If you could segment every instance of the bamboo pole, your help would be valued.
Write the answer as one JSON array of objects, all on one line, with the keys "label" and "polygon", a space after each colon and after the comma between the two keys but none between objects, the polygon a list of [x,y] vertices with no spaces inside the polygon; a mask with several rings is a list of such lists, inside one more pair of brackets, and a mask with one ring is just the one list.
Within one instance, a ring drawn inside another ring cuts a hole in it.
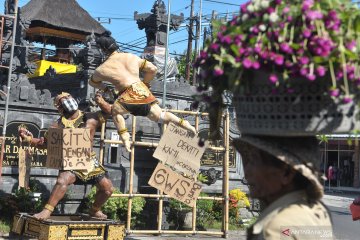
[{"label": "bamboo pole", "polygon": [[[130,166],[130,170],[129,189],[129,194],[132,194],[133,192],[133,186],[134,168],[135,149],[135,145],[133,144],[132,143],[131,149]],[[131,215],[132,203],[132,199],[130,196],[128,199],[128,204],[127,223],[127,231],[130,231],[131,221]],[[136,116],[132,116],[132,140],[134,144],[135,139],[136,129]]]},{"label": "bamboo pole", "polygon": [[223,237],[226,238],[228,237],[229,217],[229,165],[229,117],[229,113],[227,108],[226,110],[224,122],[224,126],[223,133],[225,150],[223,166],[223,187],[224,206],[224,224],[223,229],[224,233]]},{"label": "bamboo pole", "polygon": [[[223,224],[222,231],[218,232],[214,231],[196,231],[196,202],[193,208],[192,231],[162,230],[161,229],[163,213],[163,198],[169,198],[169,195],[164,195],[162,191],[157,194],[134,194],[133,191],[134,166],[135,154],[135,146],[144,147],[157,147],[159,143],[143,142],[139,142],[135,141],[136,127],[136,117],[133,115],[132,130],[132,148],[130,162],[130,169],[129,190],[129,194],[114,194],[110,197],[125,197],[129,198],[128,205],[127,234],[191,234],[218,235],[227,238],[228,234],[228,226],[229,216],[228,212],[229,208],[228,190],[229,182],[229,178],[228,174],[229,168],[228,164],[229,162],[229,114],[228,111],[223,115],[224,125],[224,147],[208,147],[208,149],[220,151],[224,151],[223,174],[223,197],[198,197],[197,200],[202,199],[218,201],[222,201],[224,205],[223,218]],[[131,230],[131,220],[132,198],[134,197],[157,198],[159,199],[158,219],[158,230]],[[199,126],[199,117],[209,115],[206,113],[193,112],[177,110],[169,110],[170,112],[179,113],[183,113],[191,115],[196,115],[195,120],[195,128],[198,132]],[[123,144],[123,141],[113,140],[106,140],[104,137],[102,128],[102,134],[101,138],[103,143]],[[164,125],[164,132],[166,128],[166,125]]]},{"label": "bamboo pole", "polygon": [[[196,212],[197,208],[197,203],[195,200],[194,206],[192,210],[192,231],[195,232],[196,230],[196,221],[197,215],[196,217],[197,210]],[[198,113],[195,117],[195,128],[198,133],[199,125],[198,127],[199,123],[199,116]]]},{"label": "bamboo pole", "polygon": [[197,208],[197,203],[195,200],[194,205],[192,209],[192,231],[195,232],[196,230],[196,221],[197,215],[196,217],[197,210],[196,212]]},{"label": "bamboo pole", "polygon": [[198,133],[199,127],[199,114],[202,115],[198,112],[196,113],[198,113],[195,117],[195,128]]},{"label": "bamboo pole", "polygon": [[[163,209],[163,198],[159,198],[158,201],[159,199],[158,212],[158,231],[161,231],[162,221],[163,215],[162,217]],[[164,124],[163,127],[163,132],[162,132],[163,134],[166,130],[167,126],[167,124]],[[163,195],[163,191],[157,191],[161,194],[159,195]]]},{"label": "bamboo pole", "polygon": [[106,122],[104,122],[103,124],[102,122],[101,128],[100,145],[100,147],[99,160],[102,165],[104,164],[104,148],[105,142],[104,144],[105,136]]},{"label": "bamboo pole", "polygon": [[[147,142],[143,142],[133,141],[133,143],[131,143],[135,146],[148,147],[157,147],[158,145],[158,143]],[[104,140],[104,143],[115,144],[122,144],[124,143],[120,140]],[[209,146],[208,149],[216,151],[225,151],[225,148],[223,147],[219,147]]]},{"label": "bamboo pole", "polygon": [[[172,197],[170,195],[154,194],[140,194],[137,193],[133,194],[112,194],[111,197],[130,197],[128,198],[137,197],[154,198],[168,198]],[[200,196],[196,199],[198,200],[202,199],[205,200],[222,201],[224,201],[224,198],[222,197],[200,197]]]},{"label": "bamboo pole", "polygon": [[[163,215],[163,198],[159,198],[158,214],[158,231],[161,231]],[[163,193],[163,191],[160,191],[160,195],[164,194]]]},{"label": "bamboo pole", "polygon": [[207,116],[210,114],[208,113],[202,112],[186,111],[182,110],[170,109],[172,110],[167,110],[168,112],[177,113],[191,115],[198,115],[200,114],[202,116]]}]

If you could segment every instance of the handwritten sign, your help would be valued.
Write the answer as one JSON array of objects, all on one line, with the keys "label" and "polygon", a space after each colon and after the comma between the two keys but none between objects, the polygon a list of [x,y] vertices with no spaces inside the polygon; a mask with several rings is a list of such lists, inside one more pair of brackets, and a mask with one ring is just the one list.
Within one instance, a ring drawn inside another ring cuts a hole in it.
[{"label": "handwritten sign", "polygon": [[31,163],[32,157],[29,151],[29,149],[24,149],[23,147],[19,147],[19,161],[18,165],[19,177],[19,187],[27,188],[29,187],[30,173]]},{"label": "handwritten sign", "polygon": [[92,164],[90,160],[90,156],[92,149],[92,143],[90,135],[90,129],[84,128],[64,129],[54,128],[50,128],[48,132],[47,153],[48,153],[46,166],[49,168],[53,168],[67,170],[87,170],[92,168]]},{"label": "handwritten sign", "polygon": [[186,174],[190,176],[196,177],[199,171],[200,165],[200,160],[204,152],[207,147],[207,143],[202,147],[198,146],[199,137],[194,135],[190,132],[172,123],[171,122],[160,140],[159,144],[154,153],[153,156],[158,159],[162,162],[174,167],[177,170]]},{"label": "handwritten sign", "polygon": [[202,186],[201,184],[190,179],[186,178],[179,174],[171,170],[171,169],[160,163],[159,162],[151,177],[148,183],[151,186],[165,193],[178,200],[191,207],[193,207],[197,198],[201,192]]}]

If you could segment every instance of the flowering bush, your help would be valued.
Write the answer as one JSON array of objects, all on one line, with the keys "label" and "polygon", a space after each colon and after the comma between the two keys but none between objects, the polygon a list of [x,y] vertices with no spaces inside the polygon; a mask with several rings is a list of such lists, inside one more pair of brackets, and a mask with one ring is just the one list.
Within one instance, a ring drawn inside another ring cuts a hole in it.
[{"label": "flowering bush", "polygon": [[229,210],[230,212],[230,216],[235,218],[236,221],[239,220],[239,209],[241,208],[250,207],[250,203],[248,198],[247,198],[246,194],[239,189],[234,189],[229,192],[229,200],[230,206]]},{"label": "flowering bush", "polygon": [[[240,14],[224,25],[220,26],[219,31],[212,41],[207,44],[195,63],[195,67],[199,68],[199,92],[211,90],[211,97],[204,93],[201,99],[206,101],[210,104],[209,114],[218,116],[216,109],[222,106],[222,93],[226,90],[232,90],[241,85],[241,78],[246,71],[263,70],[270,72],[268,82],[275,88],[281,84],[285,84],[288,94],[292,93],[292,80],[297,77],[303,77],[304,81],[312,82],[325,77],[329,82],[329,87],[324,94],[339,99],[346,104],[354,99],[354,92],[360,84],[359,52],[360,48],[360,12],[357,6],[350,0],[252,0],[240,6]],[[220,119],[216,116],[215,122]]]},{"label": "flowering bush", "polygon": [[230,205],[233,207],[242,208],[246,207],[250,207],[250,203],[249,200],[244,192],[239,189],[234,189],[229,192]]}]

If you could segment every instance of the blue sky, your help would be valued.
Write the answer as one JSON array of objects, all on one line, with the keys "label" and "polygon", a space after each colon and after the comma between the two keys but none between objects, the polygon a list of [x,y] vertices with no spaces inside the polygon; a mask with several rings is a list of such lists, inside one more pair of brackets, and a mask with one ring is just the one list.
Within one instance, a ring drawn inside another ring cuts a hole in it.
[{"label": "blue sky", "polygon": [[[135,11],[142,13],[149,13],[155,1],[155,0],[100,0],[78,0],[78,3],[94,17],[94,18],[101,17],[101,22],[107,22],[108,18],[112,18],[110,23],[103,23],[103,26],[111,31],[115,39],[119,42],[134,45],[138,47],[132,49],[141,50],[145,45],[145,34],[144,30],[139,30],[135,21],[133,20]],[[247,1],[243,0],[202,0],[202,14],[204,17],[202,22],[206,24],[211,16],[212,11],[214,10],[223,16],[228,12],[230,17],[234,13],[238,13],[240,4]],[[175,53],[181,54],[187,49],[187,43],[186,41],[188,33],[185,27],[181,27],[176,33],[172,33],[169,37],[169,49],[170,53]],[[189,17],[190,13],[190,6],[191,0],[171,0],[171,14],[177,14],[184,13],[185,19]],[[194,14],[198,13],[200,10],[200,0],[195,0],[194,7]],[[29,2],[29,0],[19,0],[19,6],[22,6]],[[0,5],[3,14],[4,0],[0,0]],[[166,7],[168,7],[168,0],[164,0]]]}]

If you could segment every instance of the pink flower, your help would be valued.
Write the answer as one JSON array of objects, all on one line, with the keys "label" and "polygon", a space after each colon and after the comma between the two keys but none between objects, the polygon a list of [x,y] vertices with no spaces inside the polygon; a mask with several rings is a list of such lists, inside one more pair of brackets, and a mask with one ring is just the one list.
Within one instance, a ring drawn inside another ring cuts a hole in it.
[{"label": "pink flower", "polygon": [[247,51],[243,48],[239,48],[239,50],[238,50],[240,55],[242,55]]},{"label": "pink flower", "polygon": [[325,75],[326,71],[325,67],[321,66],[318,66],[316,69],[316,71],[317,75],[321,77]]},{"label": "pink flower", "polygon": [[258,54],[260,54],[261,50],[261,46],[262,45],[258,44],[254,47],[254,52]]},{"label": "pink flower", "polygon": [[216,52],[218,51],[220,46],[218,46],[220,45],[216,43],[212,43],[209,48],[213,51]]},{"label": "pink flower", "polygon": [[323,18],[323,14],[319,11],[315,10],[314,11],[312,10],[308,10],[306,13],[306,18],[311,21],[319,19],[322,19]]},{"label": "pink flower", "polygon": [[285,15],[286,14],[290,12],[290,8],[287,6],[285,7],[284,8],[282,11]]},{"label": "pink flower", "polygon": [[278,82],[278,77],[274,74],[270,74],[269,79],[271,83],[275,83]]},{"label": "pink flower", "polygon": [[302,6],[302,11],[306,11],[310,9],[312,6],[313,8],[314,2],[313,0],[304,0]]},{"label": "pink flower", "polygon": [[303,65],[307,65],[309,62],[309,58],[305,56],[304,56],[299,59],[299,63]]},{"label": "pink flower", "polygon": [[293,51],[289,44],[284,42],[280,44],[280,50],[284,52],[284,53],[291,54]]},{"label": "pink flower", "polygon": [[214,71],[213,72],[214,76],[220,76],[224,74],[223,68],[222,70],[220,67],[215,67]]},{"label": "pink flower", "polygon": [[235,44],[240,46],[243,39],[243,35],[240,34],[240,35],[235,36],[234,38],[234,42]]},{"label": "pink flower", "polygon": [[355,40],[351,40],[351,41],[346,43],[346,48],[350,50],[351,51],[356,51],[356,41]]},{"label": "pink flower", "polygon": [[271,7],[270,6],[267,10],[267,13],[270,14],[276,11],[275,10],[275,9]]},{"label": "pink flower", "polygon": [[302,33],[305,38],[309,38],[311,35],[311,30],[307,28],[303,29],[303,32]]},{"label": "pink flower", "polygon": [[259,69],[260,67],[260,63],[258,61],[254,61],[252,64],[253,69]]},{"label": "pink flower", "polygon": [[346,96],[348,97],[344,97],[343,100],[344,103],[349,103],[353,101],[352,97]]},{"label": "pink flower", "polygon": [[314,81],[316,78],[317,77],[313,74],[307,74],[306,77],[309,81]]},{"label": "pink flower", "polygon": [[340,90],[336,88],[333,88],[329,90],[329,92],[330,96],[334,97],[338,97],[340,94]]},{"label": "pink flower", "polygon": [[284,56],[277,54],[279,55],[276,55],[274,60],[275,64],[279,65],[283,65],[284,63]]},{"label": "pink flower", "polygon": [[232,42],[231,36],[227,35],[228,36],[223,36],[219,37],[220,42],[223,43],[227,44],[231,44]]},{"label": "pink flower", "polygon": [[249,58],[245,58],[242,63],[244,68],[248,69],[252,67],[252,62]]},{"label": "pink flower", "polygon": [[200,50],[200,58],[205,59],[208,57],[208,53],[207,52],[202,50],[201,52]]},{"label": "pink flower", "polygon": [[303,76],[307,76],[308,74],[308,69],[305,67],[304,67],[300,69],[300,75]]},{"label": "pink flower", "polygon": [[241,13],[247,13],[248,12],[247,7],[250,3],[251,4],[250,0],[249,2],[246,3],[241,5],[240,6]]}]

